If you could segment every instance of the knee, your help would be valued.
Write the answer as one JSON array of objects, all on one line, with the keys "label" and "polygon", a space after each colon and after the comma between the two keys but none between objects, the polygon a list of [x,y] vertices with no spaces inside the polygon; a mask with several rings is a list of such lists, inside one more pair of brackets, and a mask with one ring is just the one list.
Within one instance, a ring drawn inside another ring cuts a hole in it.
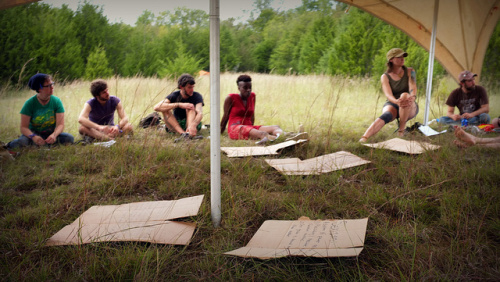
[{"label": "knee", "polygon": [[82,135],[88,135],[89,129],[86,127],[82,125],[80,125],[79,129],[79,133]]},{"label": "knee", "polygon": [[483,124],[489,124],[490,122],[490,118],[489,114],[485,113],[481,114],[480,114],[479,118],[479,122]]},{"label": "knee", "polygon": [[123,127],[123,131],[125,132],[129,132],[133,131],[133,128],[131,124],[129,123],[128,123]]},{"label": "knee", "polygon": [[406,92],[405,92],[400,95],[400,99],[404,100],[409,98],[409,94]]},{"label": "knee", "polygon": [[9,149],[13,149],[22,147],[26,147],[30,145],[30,139],[29,139],[23,135],[19,137],[19,138],[9,142],[7,145],[7,146]]},{"label": "knee", "polygon": [[500,127],[500,118],[494,118],[492,121],[492,125],[495,127]]},{"label": "knee", "polygon": [[393,115],[389,112],[384,112],[379,118],[384,121],[385,125],[386,124],[390,122],[394,119]]},{"label": "knee", "polygon": [[61,133],[57,138],[59,143],[63,144],[67,143],[71,144],[74,143],[74,138],[71,134],[67,133]]}]

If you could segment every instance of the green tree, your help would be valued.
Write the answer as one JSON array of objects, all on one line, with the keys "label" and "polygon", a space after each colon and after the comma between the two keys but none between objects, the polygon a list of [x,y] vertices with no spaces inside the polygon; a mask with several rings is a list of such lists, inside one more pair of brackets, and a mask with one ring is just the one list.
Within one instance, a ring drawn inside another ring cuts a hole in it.
[{"label": "green tree", "polygon": [[482,70],[482,75],[484,79],[493,82],[498,82],[498,78],[500,75],[500,21],[496,26],[494,30],[490,40],[487,48],[483,65]]},{"label": "green tree", "polygon": [[188,73],[193,74],[197,73],[200,69],[200,60],[193,56],[186,53],[186,46],[180,41],[175,42],[177,52],[173,59],[168,58],[160,61],[161,65],[158,71],[158,75],[161,77],[177,77],[183,73]]},{"label": "green tree", "polygon": [[108,67],[108,62],[105,51],[101,46],[95,48],[93,52],[88,56],[87,63],[85,71],[85,79],[92,80],[98,78],[107,78],[112,77],[113,73],[112,69]]}]

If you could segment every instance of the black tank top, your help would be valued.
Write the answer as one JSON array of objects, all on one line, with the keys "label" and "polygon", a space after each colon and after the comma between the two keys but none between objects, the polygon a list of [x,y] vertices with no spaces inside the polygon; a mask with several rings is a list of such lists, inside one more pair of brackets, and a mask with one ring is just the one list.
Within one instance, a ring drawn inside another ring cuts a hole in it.
[{"label": "black tank top", "polygon": [[407,70],[406,66],[403,66],[404,74],[402,78],[401,76],[401,79],[397,81],[392,79],[390,75],[386,72],[387,73],[383,73],[388,77],[390,86],[394,96],[397,99],[399,99],[402,93],[410,91],[409,90],[409,84]]}]

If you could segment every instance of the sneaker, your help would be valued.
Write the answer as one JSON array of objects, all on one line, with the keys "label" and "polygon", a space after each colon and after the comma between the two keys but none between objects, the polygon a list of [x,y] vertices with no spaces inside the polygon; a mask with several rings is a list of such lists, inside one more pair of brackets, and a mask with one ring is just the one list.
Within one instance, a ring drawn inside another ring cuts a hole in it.
[{"label": "sneaker", "polygon": [[200,140],[204,138],[202,135],[197,135],[195,136],[191,136],[190,138],[194,140]]},{"label": "sneaker", "polygon": [[287,138],[286,140],[285,138],[285,143],[286,141],[290,141],[292,140],[297,141],[303,139],[308,139],[309,137],[308,133],[306,132],[300,132],[302,133],[298,133],[292,136]]},{"label": "sneaker", "polygon": [[191,139],[190,138],[188,133],[182,133],[181,136],[175,139],[174,142],[175,143],[187,140]]},{"label": "sneaker", "polygon": [[93,137],[89,136],[85,136],[84,135],[82,144],[86,145],[89,144],[93,143],[96,140]]}]

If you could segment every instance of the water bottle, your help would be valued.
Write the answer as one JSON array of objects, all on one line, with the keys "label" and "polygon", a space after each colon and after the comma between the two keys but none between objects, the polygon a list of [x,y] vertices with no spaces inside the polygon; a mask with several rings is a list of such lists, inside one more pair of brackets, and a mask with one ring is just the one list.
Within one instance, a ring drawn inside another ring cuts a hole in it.
[{"label": "water bottle", "polygon": [[461,121],[461,126],[464,127],[468,126],[468,120],[466,118],[462,118]]}]

